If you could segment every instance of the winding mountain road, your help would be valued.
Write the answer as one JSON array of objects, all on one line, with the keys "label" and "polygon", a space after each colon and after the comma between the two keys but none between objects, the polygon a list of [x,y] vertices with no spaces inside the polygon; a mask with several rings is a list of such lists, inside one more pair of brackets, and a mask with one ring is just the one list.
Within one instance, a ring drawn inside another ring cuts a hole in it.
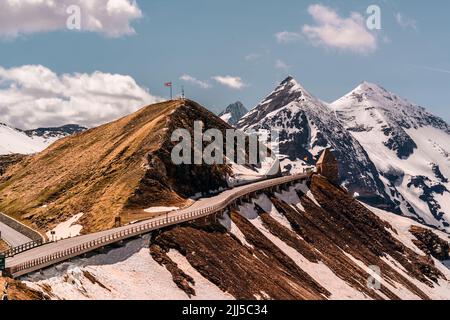
[{"label": "winding mountain road", "polygon": [[310,174],[299,174],[261,181],[248,185],[237,187],[210,198],[198,200],[189,208],[168,213],[164,216],[109,230],[91,234],[80,236],[46,244],[29,250],[16,255],[6,260],[7,272],[14,277],[18,277],[84,254],[111,244],[115,243],[156,230],[173,225],[194,220],[211,215],[223,212],[228,207],[234,205],[243,198],[249,199],[251,195],[268,189],[285,185],[290,185],[306,179]]}]

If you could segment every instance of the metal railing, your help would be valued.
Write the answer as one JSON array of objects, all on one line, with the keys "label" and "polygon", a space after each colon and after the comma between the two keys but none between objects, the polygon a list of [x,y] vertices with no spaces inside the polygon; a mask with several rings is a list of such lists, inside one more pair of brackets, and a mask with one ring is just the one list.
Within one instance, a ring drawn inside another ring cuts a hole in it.
[{"label": "metal railing", "polygon": [[11,248],[1,253],[4,254],[6,258],[9,258],[21,253],[41,246],[45,244],[51,243],[52,242],[47,242],[41,239],[41,240],[29,242],[19,246]]},{"label": "metal railing", "polygon": [[295,175],[269,180],[264,183],[257,183],[249,186],[235,193],[231,194],[226,198],[215,205],[185,213],[176,216],[163,218],[146,222],[142,222],[124,229],[91,241],[87,241],[67,249],[63,250],[7,268],[6,271],[12,276],[17,277],[66,260],[114,243],[150,232],[165,227],[194,220],[213,214],[225,209],[235,201],[244,196],[264,189],[304,179],[309,175],[301,174]]}]

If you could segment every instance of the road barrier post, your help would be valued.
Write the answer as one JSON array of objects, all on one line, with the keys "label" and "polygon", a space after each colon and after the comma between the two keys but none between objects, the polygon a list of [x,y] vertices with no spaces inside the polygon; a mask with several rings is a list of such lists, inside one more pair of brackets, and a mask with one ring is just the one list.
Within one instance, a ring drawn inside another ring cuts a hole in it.
[{"label": "road barrier post", "polygon": [[5,255],[1,253],[0,256],[0,272],[3,273],[6,267],[5,259]]}]

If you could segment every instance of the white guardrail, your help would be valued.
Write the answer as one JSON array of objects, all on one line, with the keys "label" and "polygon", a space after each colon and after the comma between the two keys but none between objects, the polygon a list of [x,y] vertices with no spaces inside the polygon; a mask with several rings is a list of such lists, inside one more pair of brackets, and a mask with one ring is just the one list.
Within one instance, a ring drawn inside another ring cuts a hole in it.
[{"label": "white guardrail", "polygon": [[185,213],[172,217],[163,218],[146,222],[145,221],[135,225],[131,225],[127,228],[91,241],[84,242],[65,250],[60,251],[16,265],[6,268],[6,272],[13,277],[18,277],[72,258],[111,244],[169,226],[198,219],[218,212],[225,209],[235,201],[244,196],[260,190],[304,179],[309,175],[307,174],[299,174],[273,179],[250,185],[235,193],[230,195],[219,203],[206,208],[195,210],[191,212]]}]

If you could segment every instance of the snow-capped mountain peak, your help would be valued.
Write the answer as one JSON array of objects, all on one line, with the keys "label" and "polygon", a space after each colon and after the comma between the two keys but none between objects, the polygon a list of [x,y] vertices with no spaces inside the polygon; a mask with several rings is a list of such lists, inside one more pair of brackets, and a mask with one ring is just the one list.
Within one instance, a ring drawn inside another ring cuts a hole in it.
[{"label": "snow-capped mountain peak", "polygon": [[[409,102],[404,99],[400,98],[379,85],[370,82],[364,81],[354,89],[343,97],[335,102],[334,101],[335,107],[339,101],[344,102],[338,106],[348,107],[348,101],[354,100],[359,102],[358,106],[362,106],[362,101],[367,106],[379,108],[387,108],[391,106],[395,103],[399,104],[402,107],[408,106],[412,106]],[[354,103],[351,107],[355,107]]]},{"label": "snow-capped mountain peak", "polygon": [[282,90],[286,88],[291,92],[293,93],[296,92],[303,92],[307,93],[305,89],[294,77],[290,76],[289,76],[284,80],[282,81],[275,91]]},{"label": "snow-capped mountain peak", "polygon": [[278,85],[276,89],[238,123],[238,128],[246,131],[255,130],[277,130],[279,135],[279,146],[281,162],[283,170],[293,172],[301,172],[304,166],[314,164],[324,149],[331,148],[340,162],[341,182],[348,188],[351,193],[356,193],[373,203],[377,203],[384,208],[392,208],[396,206],[392,203],[386,203],[382,200],[389,196],[384,195],[384,187],[378,176],[374,166],[368,158],[362,147],[344,127],[339,121],[332,109],[328,105],[316,98],[306,90],[293,77],[288,77]]},{"label": "snow-capped mountain peak", "polygon": [[328,113],[329,111],[325,104],[312,95],[298,82],[291,76],[289,76],[281,82],[270,95],[268,95],[265,99],[242,118],[237,125],[240,128],[250,129],[253,125],[262,120],[270,114],[277,113],[283,109],[296,108],[308,109],[312,112],[323,112]]},{"label": "snow-capped mountain peak", "polygon": [[364,82],[344,97],[330,104],[330,108],[334,110],[337,117],[344,126],[360,143],[364,148],[380,174],[393,201],[399,203],[403,213],[417,217],[426,223],[445,228],[450,227],[450,209],[448,205],[450,197],[448,180],[450,176],[450,127],[444,120],[428,112],[424,109],[375,84]]},{"label": "snow-capped mountain peak", "polygon": [[[364,82],[349,93],[331,104],[333,110],[345,112],[354,112],[357,110],[367,113],[366,111],[372,111],[372,117],[377,117],[377,121],[384,121],[390,124],[395,124],[405,129],[413,128],[417,129],[426,126],[431,126],[444,131],[450,134],[450,128],[446,122],[440,118],[428,112],[422,107],[410,102],[406,99],[395,94],[376,84],[368,82]],[[355,121],[358,121],[356,116]]]},{"label": "snow-capped mountain peak", "polygon": [[384,89],[384,88],[377,84],[366,81],[364,81],[354,90],[367,91],[379,92],[388,91]]},{"label": "snow-capped mountain peak", "polygon": [[287,77],[287,78],[282,81],[274,91],[272,95],[276,93],[279,94],[281,93],[286,94],[295,95],[300,97],[304,99],[315,100],[317,100],[314,96],[307,91],[294,77],[290,76]]}]

